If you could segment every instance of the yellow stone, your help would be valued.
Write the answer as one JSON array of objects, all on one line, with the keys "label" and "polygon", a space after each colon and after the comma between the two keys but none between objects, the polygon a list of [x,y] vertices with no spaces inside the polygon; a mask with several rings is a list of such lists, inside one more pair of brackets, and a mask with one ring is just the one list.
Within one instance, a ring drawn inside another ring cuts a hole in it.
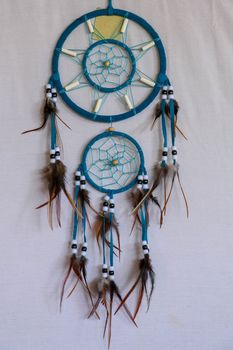
[{"label": "yellow stone", "polygon": [[116,159],[112,161],[112,164],[115,166],[119,164],[118,160]]},{"label": "yellow stone", "polygon": [[104,64],[105,67],[109,67],[110,65],[110,61],[108,60],[109,61],[105,61]]},{"label": "yellow stone", "polygon": [[112,127],[109,127],[108,130],[110,132],[112,132],[116,130]]}]

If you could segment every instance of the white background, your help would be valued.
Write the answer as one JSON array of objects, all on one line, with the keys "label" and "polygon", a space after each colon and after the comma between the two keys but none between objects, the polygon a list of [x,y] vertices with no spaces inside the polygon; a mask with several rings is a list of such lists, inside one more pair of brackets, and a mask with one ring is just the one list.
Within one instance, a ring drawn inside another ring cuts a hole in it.
[{"label": "white background", "polygon": [[[168,73],[175,86],[176,94],[181,106],[180,125],[188,136],[189,141],[178,140],[180,171],[190,204],[190,219],[185,218],[183,204],[179,191],[174,192],[164,227],[160,230],[158,226],[158,217],[154,217],[150,230],[151,252],[157,274],[157,284],[150,311],[146,315],[144,306],[138,318],[139,330],[132,326],[123,313],[114,318],[112,350],[140,349],[177,350],[229,350],[233,348],[233,271],[233,183],[232,179],[233,139],[232,91],[233,81],[233,39],[232,34],[233,0],[145,0],[141,1],[125,0],[115,0],[115,7],[126,8],[146,19],[155,27],[166,47],[168,58]],[[103,321],[87,320],[88,307],[80,286],[73,297],[65,302],[62,314],[58,313],[59,294],[66,267],[71,227],[71,210],[63,198],[62,230],[57,228],[52,231],[48,228],[46,210],[37,211],[33,208],[47,198],[38,171],[46,165],[48,144],[48,131],[22,136],[20,132],[38,124],[44,85],[50,73],[50,61],[54,45],[59,35],[70,22],[84,13],[106,5],[105,1],[83,0],[0,0],[0,78],[0,113],[1,117],[0,136],[1,145],[0,198],[1,233],[0,256],[0,350],[42,350],[106,349],[106,343],[102,339]],[[76,115],[61,102],[60,111],[64,119],[72,127],[72,132],[61,126],[70,189],[72,182],[72,173],[80,159],[81,150],[91,137],[104,130],[105,125],[92,123]],[[132,279],[132,271],[135,265],[135,236],[128,237],[132,220],[127,216],[130,207],[125,196],[120,196],[117,200],[124,254],[121,263],[117,268],[118,282],[124,293]],[[153,105],[137,117],[118,124],[117,128],[130,134],[141,142],[150,169],[157,160],[157,150],[159,146],[159,129],[150,130]],[[90,248],[95,252],[90,263],[89,280],[97,276],[100,260],[96,246],[93,241]],[[96,197],[98,205],[99,194],[95,193],[91,197]],[[135,303],[132,299],[129,304],[133,309]]]}]

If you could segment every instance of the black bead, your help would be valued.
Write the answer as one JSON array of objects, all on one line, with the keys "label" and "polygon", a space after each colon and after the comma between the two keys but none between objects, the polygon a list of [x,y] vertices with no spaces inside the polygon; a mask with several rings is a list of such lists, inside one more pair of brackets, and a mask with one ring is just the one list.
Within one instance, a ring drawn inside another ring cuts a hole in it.
[{"label": "black bead", "polygon": [[81,177],[79,176],[75,176],[75,180],[78,181],[80,181]]},{"label": "black bead", "polygon": [[86,184],[86,180],[81,180],[81,185],[85,185]]},{"label": "black bead", "polygon": [[51,88],[47,88],[46,91],[46,93],[51,93]]},{"label": "black bead", "polygon": [[168,154],[168,152],[167,151],[163,151],[162,154],[163,156],[167,156]]},{"label": "black bead", "polygon": [[173,90],[169,90],[168,93],[169,95],[173,95],[174,91]]},{"label": "black bead", "polygon": [[103,204],[104,207],[108,207],[108,202],[106,200]]},{"label": "black bead", "polygon": [[87,247],[85,246],[83,246],[81,250],[84,252],[88,251],[87,250]]},{"label": "black bead", "polygon": [[147,245],[143,245],[143,250],[148,250],[148,246]]},{"label": "black bead", "polygon": [[162,90],[162,94],[165,95],[169,94],[168,93],[167,90]]},{"label": "black bead", "polygon": [[77,249],[77,244],[72,244],[71,247],[73,249]]},{"label": "black bead", "polygon": [[52,93],[52,97],[57,97],[57,93]]},{"label": "black bead", "polygon": [[115,208],[115,204],[114,203],[110,203],[109,207],[111,208]]},{"label": "black bead", "polygon": [[177,150],[172,150],[172,155],[177,155]]},{"label": "black bead", "polygon": [[55,159],[55,154],[50,154],[50,158],[53,159]]},{"label": "black bead", "polygon": [[137,183],[139,184],[143,184],[143,180],[138,180]]},{"label": "black bead", "polygon": [[144,179],[143,182],[143,184],[148,184],[149,180],[148,182],[148,179]]},{"label": "black bead", "polygon": [[103,273],[107,273],[108,271],[108,269],[107,268],[103,268],[102,271]]},{"label": "black bead", "polygon": [[60,156],[60,152],[58,151],[56,151],[55,154],[55,156]]},{"label": "black bead", "polygon": [[109,271],[109,275],[112,276],[114,275],[114,271]]}]

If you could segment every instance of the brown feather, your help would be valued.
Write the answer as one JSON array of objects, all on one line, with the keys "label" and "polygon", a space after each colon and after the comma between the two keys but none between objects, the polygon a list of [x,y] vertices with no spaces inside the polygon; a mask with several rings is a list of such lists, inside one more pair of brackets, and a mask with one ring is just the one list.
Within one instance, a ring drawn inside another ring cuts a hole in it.
[{"label": "brown feather", "polygon": [[151,129],[153,128],[156,122],[160,117],[162,113],[161,102],[162,101],[159,101],[156,106],[155,108],[155,112],[154,119],[152,124]]},{"label": "brown feather", "polygon": [[170,189],[168,194],[167,199],[165,203],[162,211],[165,212],[166,210],[167,205],[171,197],[171,195],[173,190],[176,177],[177,177],[181,192],[184,200],[186,211],[187,219],[189,216],[189,208],[187,198],[182,185],[181,182],[179,172],[179,165],[177,164],[173,165],[172,166],[171,171],[173,172],[172,177]]},{"label": "brown feather", "polygon": [[[137,287],[140,283],[140,286],[139,295],[137,300],[136,307],[133,318],[135,320],[136,317],[141,306],[144,293],[144,291],[147,297],[147,310],[149,310],[150,303],[154,288],[155,279],[155,275],[151,262],[149,255],[149,254],[144,255],[144,259],[140,260],[139,268],[140,270],[139,274],[135,282],[128,292],[122,300],[115,313],[115,314],[119,311],[122,306],[124,307],[125,303],[127,300]],[[151,286],[149,294],[148,292],[147,283],[148,285],[148,278],[150,281]]]},{"label": "brown feather", "polygon": [[[94,230],[99,250],[101,249],[100,245],[100,241],[102,236],[102,231],[103,219],[104,215],[103,213],[99,213],[96,218],[96,220],[94,224]],[[112,223],[113,229],[117,237],[117,241],[118,246],[114,246],[119,252],[119,260],[120,258],[121,248],[120,237],[119,226],[116,220],[115,216],[113,216]],[[105,236],[110,230],[111,224],[110,220],[110,216],[105,214]]]},{"label": "brown feather", "polygon": [[[177,123],[178,117],[178,113],[180,108],[178,103],[175,99],[174,102],[174,107],[175,123],[175,129],[187,140],[188,140],[184,133],[183,132],[178,126]],[[166,114],[169,120],[171,119],[170,112],[169,104],[166,104],[165,111]]]},{"label": "brown feather", "polygon": [[[137,189],[136,191],[132,191],[130,194],[130,197],[133,209],[134,208],[136,208],[143,198],[143,192]],[[139,214],[139,207],[134,213],[134,219],[133,224],[130,233],[131,235],[135,227],[137,222],[141,225],[141,220]]]},{"label": "brown feather", "polygon": [[106,294],[109,289],[109,280],[105,278],[101,278],[101,280],[99,280],[97,285],[98,293],[98,298],[95,304],[94,304],[92,309],[88,317],[89,318],[96,312],[100,304],[104,305],[104,306],[107,312],[108,311],[107,309]]},{"label": "brown feather", "polygon": [[144,289],[142,283],[141,285],[138,298],[135,311],[134,314],[133,318],[134,316],[134,320],[135,319],[140,309],[142,302],[144,293]]},{"label": "brown feather", "polygon": [[[109,314],[109,325],[108,344],[108,348],[110,348],[111,339],[112,331],[112,312],[114,296],[115,296],[122,302],[123,299],[122,298],[118,287],[114,281],[110,281],[109,290],[110,295]],[[127,314],[136,327],[137,327],[137,325],[133,317],[126,304],[125,303],[121,306],[123,306]]]},{"label": "brown feather", "polygon": [[70,195],[66,189],[65,183],[66,179],[65,180],[66,174],[66,168],[64,164],[59,160],[57,160],[55,164],[49,164],[43,171],[44,177],[48,185],[49,198],[48,202],[44,203],[41,205],[37,207],[37,209],[41,208],[46,205],[48,205],[49,211],[49,221],[51,228],[53,227],[52,222],[52,203],[56,198],[56,205],[57,211],[56,209],[58,225],[59,224],[60,226],[60,194],[62,190],[74,210],[76,211],[78,215],[82,217],[81,213],[79,211],[76,207]]},{"label": "brown feather", "polygon": [[168,167],[166,166],[161,166],[161,164],[157,164],[155,168],[155,179],[151,187],[145,194],[141,200],[134,209],[133,209],[131,214],[135,214],[139,209],[145,201],[150,199],[153,202],[160,208],[160,206],[157,199],[153,195],[153,193],[160,184],[163,178],[167,176],[168,171]]},{"label": "brown feather", "polygon": [[46,125],[49,118],[52,114],[52,113],[57,114],[57,110],[56,105],[50,98],[46,98],[45,103],[43,110],[43,121],[41,125],[39,127],[22,132],[22,134],[30,133],[31,132],[38,131],[44,128]]},{"label": "brown feather", "polygon": [[[86,257],[82,256],[81,256],[78,260],[76,255],[74,253],[71,257],[71,259],[69,267],[67,274],[63,283],[60,301],[60,308],[61,310],[62,302],[64,297],[65,287],[72,270],[76,274],[77,278],[77,281],[71,291],[69,292],[68,297],[70,297],[74,291],[79,281],[81,282],[87,292],[92,305],[92,307],[94,307],[93,298],[87,280],[87,270],[86,272],[87,261]],[[99,319],[99,315],[96,311],[94,312],[98,319]]]},{"label": "brown feather", "polygon": [[74,259],[77,257],[74,255],[73,254],[70,260],[70,263],[67,274],[66,274],[62,287],[60,299],[60,312],[62,309],[62,304],[64,296],[65,288],[67,282],[71,273],[73,266]]}]

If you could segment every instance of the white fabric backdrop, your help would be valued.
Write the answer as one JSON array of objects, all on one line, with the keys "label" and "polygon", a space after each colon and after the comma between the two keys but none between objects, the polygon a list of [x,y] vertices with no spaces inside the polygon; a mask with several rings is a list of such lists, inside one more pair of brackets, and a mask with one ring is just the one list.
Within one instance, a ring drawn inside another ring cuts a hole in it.
[{"label": "white fabric backdrop", "polygon": [[[232,60],[233,54],[232,36],[233,0],[159,0],[127,1],[115,0],[115,7],[121,7],[137,13],[153,24],[164,42],[168,56],[168,73],[174,83],[181,106],[180,123],[188,135],[189,143],[179,139],[181,174],[189,199],[191,215],[189,220],[185,219],[182,200],[177,191],[173,197],[164,228],[160,231],[156,218],[151,228],[151,250],[157,274],[157,285],[149,313],[141,312],[138,318],[139,329],[135,329],[122,313],[114,319],[112,349],[211,350],[231,350],[233,341],[233,274],[232,270],[233,260],[233,200],[232,161],[233,139],[232,102],[233,70]],[[0,148],[1,164],[0,183],[1,189],[0,212],[1,233],[0,256],[0,346],[1,350],[105,349],[106,345],[102,340],[103,321],[86,320],[85,298],[81,290],[65,303],[62,315],[58,311],[59,292],[64,274],[71,224],[71,214],[69,206],[63,201],[63,227],[51,232],[47,223],[46,210],[36,211],[35,206],[46,198],[40,179],[39,171],[46,163],[47,131],[21,137],[20,132],[38,123],[44,83],[49,75],[51,54],[57,38],[66,26],[77,17],[98,7],[106,5],[105,1],[64,0],[0,0],[0,48],[0,95],[1,107]],[[79,160],[79,155],[87,141],[104,127],[77,116],[61,102],[60,107],[62,116],[72,128],[72,132],[61,127],[70,184],[73,172]],[[149,132],[153,106],[139,116],[118,124],[118,129],[129,133],[141,143],[147,157],[147,163],[152,165],[154,161],[154,150],[158,145],[159,131]],[[130,254],[123,254],[121,265],[117,267],[119,283],[124,291],[132,268],[135,250],[134,237],[129,238],[130,223],[121,205],[117,216],[125,223],[121,227],[124,250]],[[93,264],[98,266],[99,258],[96,248]],[[97,274],[97,268],[89,271],[90,280]]]}]

